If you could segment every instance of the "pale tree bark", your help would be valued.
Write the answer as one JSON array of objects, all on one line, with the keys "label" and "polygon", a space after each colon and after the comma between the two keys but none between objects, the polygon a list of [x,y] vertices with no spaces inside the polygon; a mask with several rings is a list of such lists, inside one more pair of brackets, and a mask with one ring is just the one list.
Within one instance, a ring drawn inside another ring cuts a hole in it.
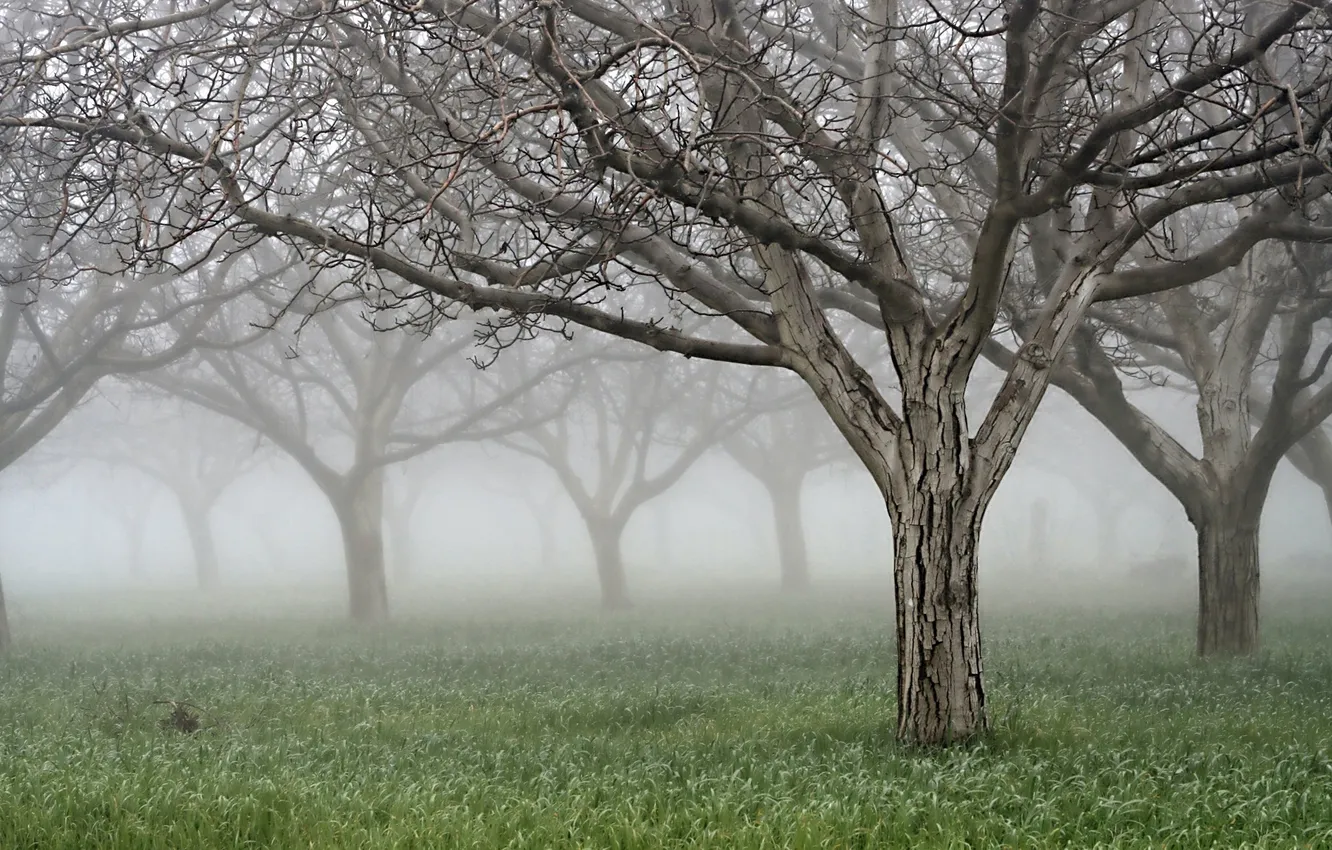
[{"label": "pale tree bark", "polygon": [[[586,527],[597,571],[603,608],[611,612],[631,607],[621,541],[626,527],[638,510],[676,485],[706,451],[719,443],[753,415],[748,401],[731,409],[718,404],[724,397],[719,369],[692,367],[687,371],[655,359],[631,361],[609,359],[581,377],[581,392],[567,415],[499,440],[504,446],[540,461],[552,471],[577,510]],[[578,440],[579,432],[586,433],[586,446]]]},{"label": "pale tree bark", "polygon": [[[522,395],[566,365],[554,359],[524,381],[478,399],[482,374],[462,357],[475,343],[468,333],[441,334],[434,339],[404,332],[389,335],[346,306],[329,307],[323,296],[311,293],[306,315],[292,309],[299,328],[278,327],[253,346],[226,352],[202,352],[199,362],[173,373],[159,372],[142,377],[144,383],[245,426],[272,443],[300,466],[328,500],[339,525],[344,547],[349,617],[358,623],[377,624],[388,618],[385,540],[385,469],[422,456],[443,443],[496,436],[543,421],[542,414],[513,418],[506,412]],[[301,357],[291,357],[300,330]]]},{"label": "pale tree bark", "polygon": [[415,572],[415,552],[413,544],[413,520],[418,505],[424,494],[427,480],[434,477],[431,473],[418,470],[417,463],[385,483],[385,506],[384,515],[388,536],[386,548],[392,576],[396,581],[405,584],[413,579]]},{"label": "pale tree bark", "polygon": [[[839,440],[835,430],[830,428],[823,412],[806,403],[807,396],[803,393],[796,397],[796,405],[761,416],[721,445],[737,465],[762,485],[770,501],[776,540],[782,591],[790,593],[801,593],[809,589],[811,582],[801,494],[808,475],[845,455],[845,442]],[[765,394],[776,393],[778,386],[764,385],[760,390]]]}]

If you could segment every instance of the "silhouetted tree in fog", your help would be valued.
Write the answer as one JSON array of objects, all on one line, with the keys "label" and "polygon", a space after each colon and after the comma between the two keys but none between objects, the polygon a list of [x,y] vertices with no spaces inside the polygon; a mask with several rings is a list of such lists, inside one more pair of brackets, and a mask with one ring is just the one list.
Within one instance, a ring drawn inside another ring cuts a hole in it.
[{"label": "silhouetted tree in fog", "polygon": [[[585,523],[592,548],[604,607],[613,610],[630,606],[622,540],[627,525],[642,506],[666,492],[709,450],[753,415],[745,389],[734,395],[724,373],[713,364],[663,361],[660,356],[590,360],[579,374],[577,388],[567,414],[499,439],[503,445],[543,462],[555,474]],[[542,405],[541,395],[530,394],[527,402]]]},{"label": "silhouetted tree in fog", "polygon": [[[159,483],[173,496],[180,511],[193,556],[196,580],[200,588],[209,589],[219,583],[219,559],[211,516],[223,493],[261,458],[259,442],[252,436],[248,438],[235,426],[214,415],[171,410],[151,395],[141,395],[127,406],[128,414],[115,422],[101,420],[97,442],[71,450],[74,454],[114,466],[129,467]],[[129,526],[129,534],[141,533],[142,519]]]},{"label": "silhouetted tree in fog", "polygon": [[[810,582],[808,555],[802,507],[802,492],[807,476],[846,453],[845,442],[837,439],[836,432],[808,395],[801,392],[790,406],[757,417],[744,428],[722,442],[722,446],[741,468],[762,484],[771,502],[782,589],[789,592],[799,592],[808,589]],[[773,389],[772,382],[763,382],[759,391]]]},{"label": "silhouetted tree in fog", "polygon": [[[563,367],[555,360],[524,382],[495,391],[496,380],[466,359],[475,342],[465,323],[447,323],[433,336],[405,327],[388,330],[365,319],[358,303],[339,303],[307,290],[300,311],[291,311],[254,345],[223,352],[206,351],[176,368],[144,375],[142,381],[248,427],[296,461],[329,500],[342,534],[352,620],[375,623],[389,617],[384,538],[384,475],[388,467],[414,459],[443,443],[494,436],[534,421],[505,411],[526,392]],[[376,314],[381,321],[414,322],[406,307]],[[261,322],[263,315],[231,320]]]}]

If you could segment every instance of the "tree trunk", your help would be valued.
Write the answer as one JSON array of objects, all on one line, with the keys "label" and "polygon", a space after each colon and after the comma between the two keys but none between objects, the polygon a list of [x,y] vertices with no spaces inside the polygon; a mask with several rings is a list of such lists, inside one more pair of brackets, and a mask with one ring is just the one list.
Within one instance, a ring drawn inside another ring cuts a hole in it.
[{"label": "tree trunk", "polygon": [[0,655],[8,650],[11,642],[11,636],[6,603],[2,581],[0,581]]},{"label": "tree trunk", "polygon": [[898,666],[898,740],[926,745],[940,745],[971,738],[987,729],[976,579],[980,516],[967,516],[958,510],[951,493],[917,493],[911,504],[898,512],[893,524]]},{"label": "tree trunk", "polygon": [[383,530],[383,487],[382,472],[376,471],[365,476],[358,484],[354,483],[337,503],[337,513],[343,540],[348,584],[350,617],[355,623],[373,624],[387,621],[389,617]]},{"label": "tree trunk", "polygon": [[601,593],[602,608],[606,610],[622,610],[632,607],[627,591],[627,583],[622,551],[623,524],[618,524],[612,521],[589,522],[589,530],[593,547]]},{"label": "tree trunk", "polygon": [[804,534],[801,504],[802,481],[798,480],[794,482],[768,482],[768,490],[772,503],[781,573],[781,587],[784,592],[798,593],[808,590],[810,583],[806,539]]},{"label": "tree trunk", "polygon": [[1259,647],[1259,518],[1218,505],[1200,513],[1194,522],[1197,532],[1199,567],[1199,608],[1197,628],[1197,653],[1203,657],[1252,654]]},{"label": "tree trunk", "polygon": [[219,574],[219,559],[209,517],[211,512],[208,507],[181,501],[186,528],[192,549],[198,586],[202,589],[210,589],[217,585]]},{"label": "tree trunk", "polygon": [[988,724],[983,681],[977,581],[980,533],[984,510],[1000,476],[978,483],[974,479],[980,459],[974,456],[962,404],[942,392],[928,393],[917,403],[904,402],[912,416],[907,432],[897,445],[903,473],[887,492],[893,528],[898,670],[898,741],[932,747],[966,740],[986,732]]},{"label": "tree trunk", "polygon": [[1251,428],[1246,384],[1219,369],[1213,380],[1199,386],[1197,411],[1203,442],[1203,464],[1208,480],[1189,515],[1198,534],[1199,596],[1197,651],[1200,657],[1250,654],[1258,648],[1259,612],[1259,528],[1262,509],[1276,459],[1264,467],[1265,474],[1250,473],[1258,467],[1251,456]]}]

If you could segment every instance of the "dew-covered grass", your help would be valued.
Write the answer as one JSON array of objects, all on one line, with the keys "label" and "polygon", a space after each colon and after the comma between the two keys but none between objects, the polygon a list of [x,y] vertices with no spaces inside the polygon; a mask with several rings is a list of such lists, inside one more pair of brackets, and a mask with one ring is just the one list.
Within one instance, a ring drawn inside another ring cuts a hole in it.
[{"label": "dew-covered grass", "polygon": [[[354,632],[333,618],[280,623],[261,620],[58,628],[27,621],[29,635],[0,666],[0,849],[87,850],[94,848],[405,848],[1332,847],[1332,615],[1316,605],[1269,613],[1265,651],[1255,660],[1201,665],[1190,658],[1191,620],[1187,612],[992,612],[986,617],[988,678],[995,731],[982,743],[943,752],[905,751],[894,744],[891,613],[876,601],[695,607],[648,607],[610,620],[584,613],[417,616],[376,633]],[[190,735],[162,726],[170,698],[200,707],[203,730]]]}]

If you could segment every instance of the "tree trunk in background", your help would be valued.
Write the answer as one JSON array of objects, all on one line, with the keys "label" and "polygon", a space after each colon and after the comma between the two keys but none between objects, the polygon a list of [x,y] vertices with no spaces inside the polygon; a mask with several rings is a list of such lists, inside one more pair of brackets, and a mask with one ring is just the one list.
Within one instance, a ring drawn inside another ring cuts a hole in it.
[{"label": "tree trunk in background", "polygon": [[803,527],[802,502],[802,479],[791,482],[765,481],[772,504],[781,573],[781,587],[784,592],[803,592],[809,588],[810,582],[806,539]]},{"label": "tree trunk in background", "polygon": [[2,580],[0,580],[0,654],[7,651],[11,642],[11,637],[7,611],[7,607],[4,593]]},{"label": "tree trunk in background", "polygon": [[588,526],[593,547],[601,593],[602,608],[609,611],[626,609],[632,607],[627,591],[627,581],[622,553],[622,538],[624,526],[611,520],[589,521]]},{"label": "tree trunk in background", "polygon": [[386,622],[389,616],[383,530],[383,472],[376,471],[366,475],[358,484],[353,484],[336,503],[339,522],[343,540],[348,584],[350,617],[355,623],[372,624]]},{"label": "tree trunk in background", "polygon": [[181,504],[186,528],[192,549],[198,586],[202,589],[209,589],[217,586],[219,575],[219,562],[214,535],[211,527],[209,506],[197,504],[182,500]]},{"label": "tree trunk in background", "polygon": [[1199,610],[1197,628],[1197,652],[1202,657],[1252,654],[1259,646],[1259,514],[1246,516],[1244,511],[1230,508],[1224,500],[1217,499],[1193,521],[1197,532],[1199,568]]}]

